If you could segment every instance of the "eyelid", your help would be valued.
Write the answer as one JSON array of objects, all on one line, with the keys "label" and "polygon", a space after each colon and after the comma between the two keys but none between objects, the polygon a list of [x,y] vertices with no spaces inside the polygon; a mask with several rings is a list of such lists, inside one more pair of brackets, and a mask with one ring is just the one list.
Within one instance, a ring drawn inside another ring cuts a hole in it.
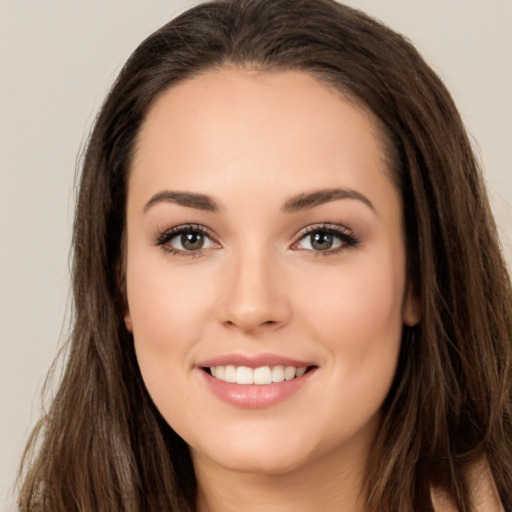
[{"label": "eyelid", "polygon": [[[290,247],[293,250],[300,250],[314,254],[315,256],[322,255],[333,255],[358,245],[360,241],[350,229],[344,225],[325,222],[311,225],[304,228],[295,236],[295,240]],[[197,224],[181,224],[165,230],[158,234],[154,245],[158,246],[167,253],[184,256],[199,256],[205,251],[213,248],[217,249],[222,247],[218,240],[218,238],[212,230],[203,225]],[[214,247],[200,248],[196,250],[190,250],[180,249],[168,245],[172,239],[186,232],[197,232],[202,234],[210,240]],[[325,232],[330,234],[339,239],[340,243],[338,246],[324,250],[316,250],[312,248],[302,248],[298,246],[308,235],[319,232]]]},{"label": "eyelid", "polygon": [[[303,250],[314,254],[315,256],[320,255],[324,255],[324,256],[336,254],[356,246],[361,242],[356,235],[347,227],[341,224],[336,224],[325,222],[311,225],[303,229],[296,235],[295,240],[291,246],[291,250]],[[338,238],[341,242],[340,246],[322,251],[311,249],[305,249],[298,247],[299,243],[307,237],[307,236],[318,232],[326,232]]]},{"label": "eyelid", "polygon": [[[204,251],[213,248],[219,248],[222,246],[218,241],[216,236],[213,231],[203,225],[197,224],[180,224],[182,225],[175,226],[164,231],[157,235],[155,245],[161,247],[161,249],[168,253],[185,256],[198,256]],[[186,232],[194,232],[201,233],[211,241],[216,247],[208,247],[190,251],[178,249],[174,247],[167,245],[172,239]]]}]

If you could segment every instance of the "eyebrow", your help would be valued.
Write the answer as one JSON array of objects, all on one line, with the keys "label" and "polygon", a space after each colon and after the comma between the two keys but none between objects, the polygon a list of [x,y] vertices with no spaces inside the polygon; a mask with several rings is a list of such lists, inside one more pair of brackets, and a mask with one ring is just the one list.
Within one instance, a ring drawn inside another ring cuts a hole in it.
[{"label": "eyebrow", "polygon": [[[359,192],[348,188],[334,188],[320,190],[308,193],[302,193],[287,200],[283,206],[282,211],[286,213],[292,213],[312,208],[333,201],[345,199],[354,199],[360,201],[367,206],[373,211],[376,212],[374,205],[368,198]],[[155,194],[144,206],[144,213],[159,203],[164,203],[168,202],[191,208],[212,212],[217,212],[221,209],[219,204],[208,195],[197,193],[165,190]]]},{"label": "eyebrow", "polygon": [[345,199],[354,199],[362,202],[363,203],[376,213],[375,205],[365,196],[359,192],[348,188],[334,188],[330,189],[319,190],[309,193],[300,194],[287,200],[283,207],[283,212],[290,213],[312,208],[333,201]]},{"label": "eyebrow", "polygon": [[213,212],[219,212],[219,205],[210,197],[206,195],[197,193],[172,191],[165,190],[157,193],[144,205],[144,214],[156,204],[169,202],[177,204],[181,206]]}]

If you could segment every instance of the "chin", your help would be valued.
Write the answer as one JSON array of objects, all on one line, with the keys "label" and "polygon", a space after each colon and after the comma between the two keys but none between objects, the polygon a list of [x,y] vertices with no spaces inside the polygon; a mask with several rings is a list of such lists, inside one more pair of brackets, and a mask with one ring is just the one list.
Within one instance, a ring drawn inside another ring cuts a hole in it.
[{"label": "chin", "polygon": [[207,458],[215,465],[223,468],[228,471],[243,474],[252,474],[264,476],[275,476],[289,474],[299,470],[306,465],[309,459],[309,454],[298,448],[282,450],[277,451],[271,448],[261,449],[258,444],[258,449],[251,447],[245,448],[234,446],[227,450],[219,450],[219,452],[202,453],[200,454],[192,450],[192,456],[194,461],[198,458]]},{"label": "chin", "polygon": [[210,440],[207,444],[203,442],[191,447],[192,456],[195,464],[205,462],[232,472],[270,476],[289,475],[325,462],[332,453],[343,451],[344,440],[332,438],[332,432],[327,435],[322,435],[313,428],[298,428],[296,423],[292,429],[281,426],[258,423],[254,425],[245,425],[230,429]]}]

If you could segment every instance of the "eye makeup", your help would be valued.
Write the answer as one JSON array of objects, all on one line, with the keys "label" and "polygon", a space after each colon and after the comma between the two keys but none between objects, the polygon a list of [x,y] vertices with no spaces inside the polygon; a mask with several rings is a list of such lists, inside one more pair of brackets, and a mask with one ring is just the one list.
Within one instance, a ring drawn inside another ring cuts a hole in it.
[{"label": "eye makeup", "polygon": [[[353,232],[345,226],[331,223],[320,223],[310,225],[303,229],[293,238],[297,239],[290,246],[290,250],[307,252],[311,254],[324,256],[335,255],[341,252],[357,246],[360,242]],[[196,257],[202,255],[203,251],[213,249],[218,249],[222,247],[211,230],[201,224],[182,224],[166,230],[158,234],[154,245],[160,247],[165,253],[178,256]]]},{"label": "eye makeup", "polygon": [[302,250],[311,251],[317,255],[326,256],[336,254],[353,247],[359,245],[359,240],[346,226],[328,223],[322,223],[309,226],[300,232],[299,239],[290,247],[294,250]]},{"label": "eye makeup", "polygon": [[161,248],[165,253],[180,256],[200,256],[204,250],[221,248],[221,245],[215,240],[211,231],[204,226],[197,224],[185,224],[170,228],[159,235],[156,241],[155,245]]}]

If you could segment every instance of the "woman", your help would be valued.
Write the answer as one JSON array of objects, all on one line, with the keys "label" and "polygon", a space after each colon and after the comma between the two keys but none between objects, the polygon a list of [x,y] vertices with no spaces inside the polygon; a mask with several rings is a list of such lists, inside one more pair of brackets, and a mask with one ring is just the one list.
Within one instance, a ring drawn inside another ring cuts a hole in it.
[{"label": "woman", "polygon": [[511,406],[512,316],[510,285],[478,168],[456,108],[442,83],[404,39],[363,14],[328,0],[234,0],[202,4],[179,17],[146,39],[127,62],[102,108],[92,132],[82,170],[74,232],[74,277],[75,321],[65,374],[49,415],[41,420],[30,443],[42,442],[28,467],[19,501],[22,510],[179,510],[339,510],[354,511],[509,510],[512,506],[512,410]]}]

